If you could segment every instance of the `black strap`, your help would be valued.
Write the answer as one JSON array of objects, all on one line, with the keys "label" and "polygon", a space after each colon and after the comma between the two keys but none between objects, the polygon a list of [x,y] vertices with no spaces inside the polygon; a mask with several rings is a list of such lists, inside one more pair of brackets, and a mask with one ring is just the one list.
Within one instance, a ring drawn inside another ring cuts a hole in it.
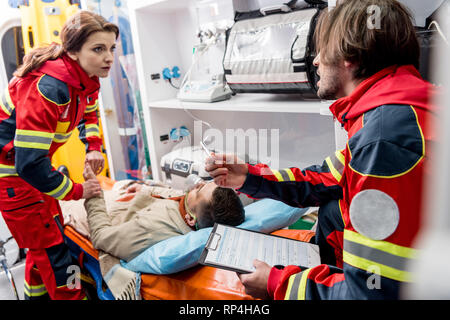
[{"label": "black strap", "polygon": [[313,5],[328,5],[327,2],[320,0],[305,0],[305,2],[306,2]]},{"label": "black strap", "polygon": [[66,237],[64,233],[64,229],[59,219],[59,215],[56,215],[54,218],[55,222],[57,225],[57,226],[61,233],[64,243],[67,245],[67,242]]},{"label": "black strap", "polygon": [[290,7],[291,9],[294,8],[297,2],[297,0],[292,0],[284,4]]}]

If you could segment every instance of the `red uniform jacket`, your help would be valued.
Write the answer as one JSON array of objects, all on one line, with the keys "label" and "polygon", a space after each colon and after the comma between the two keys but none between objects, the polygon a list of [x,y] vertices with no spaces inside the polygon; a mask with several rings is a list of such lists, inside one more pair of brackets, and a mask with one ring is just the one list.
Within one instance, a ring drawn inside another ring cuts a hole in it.
[{"label": "red uniform jacket", "polygon": [[101,147],[97,116],[99,81],[97,77],[90,78],[80,66],[66,55],[62,57],[45,63],[37,70],[31,72],[22,78],[13,78],[8,87],[1,95],[0,106],[0,179],[19,176],[29,184],[41,192],[59,200],[76,200],[82,197],[83,189],[81,184],[77,184],[67,177],[53,168],[51,164],[51,158],[54,152],[68,140],[76,126],[80,124],[80,138],[86,145],[88,150],[96,150],[100,151]]},{"label": "red uniform jacket", "polygon": [[427,164],[430,155],[428,148],[435,138],[431,123],[435,115],[429,100],[435,88],[423,80],[413,66],[392,66],[381,71],[361,83],[350,96],[338,100],[329,108],[348,132],[348,141],[345,149],[339,150],[325,160],[322,166],[313,166],[302,170],[295,168],[272,170],[264,166],[249,166],[249,173],[243,187],[237,190],[255,198],[271,197],[295,206],[320,206],[331,200],[338,200],[340,213],[345,226],[336,245],[341,252],[336,266],[322,265],[311,268],[300,266],[288,266],[283,269],[272,267],[267,290],[276,299],[396,299],[399,295],[400,284],[414,279],[407,269],[408,262],[416,257],[417,252],[414,248],[414,241],[423,221],[422,200],[423,181],[429,174]]}]

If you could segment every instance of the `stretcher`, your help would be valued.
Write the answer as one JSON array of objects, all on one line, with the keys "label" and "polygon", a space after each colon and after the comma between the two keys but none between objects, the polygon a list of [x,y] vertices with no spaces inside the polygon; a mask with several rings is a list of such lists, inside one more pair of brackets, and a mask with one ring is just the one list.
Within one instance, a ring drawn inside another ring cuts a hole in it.
[{"label": "stretcher", "polygon": [[[230,271],[200,265],[184,271],[168,275],[162,275],[142,274],[140,291],[142,299],[147,300],[252,300],[253,298],[245,293],[244,288],[236,274]],[[77,259],[81,267],[89,272],[90,277],[94,280],[98,298],[102,300],[114,300],[113,296],[103,281],[98,260],[98,252],[93,246],[91,242],[70,226],[66,226],[64,230],[66,241],[74,258]],[[271,233],[273,234],[307,242],[312,238],[314,232],[307,230],[295,230],[283,229]]]},{"label": "stretcher", "polygon": [[[235,272],[204,266],[198,265],[180,272],[162,275],[141,273],[140,286],[140,294],[142,299],[147,300],[252,300],[253,298],[245,293],[244,288]],[[99,253],[93,246],[90,240],[79,232],[71,225],[65,225],[64,230],[65,240],[70,249],[72,255],[78,262],[82,270],[82,279],[94,287],[99,300],[114,300],[114,296],[108,288],[100,270]],[[307,230],[282,229],[271,233],[276,235],[307,242],[314,236],[314,232]],[[98,177],[103,190],[110,190],[116,182],[104,177]],[[86,271],[87,275],[83,275]]]}]

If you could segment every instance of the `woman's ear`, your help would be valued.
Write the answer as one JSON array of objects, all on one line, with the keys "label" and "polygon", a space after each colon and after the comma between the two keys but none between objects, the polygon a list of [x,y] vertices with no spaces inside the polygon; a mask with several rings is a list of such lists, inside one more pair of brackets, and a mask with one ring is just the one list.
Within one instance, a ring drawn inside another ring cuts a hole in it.
[{"label": "woman's ear", "polygon": [[77,54],[70,52],[66,51],[66,53],[72,60],[77,61],[78,61],[78,57]]}]

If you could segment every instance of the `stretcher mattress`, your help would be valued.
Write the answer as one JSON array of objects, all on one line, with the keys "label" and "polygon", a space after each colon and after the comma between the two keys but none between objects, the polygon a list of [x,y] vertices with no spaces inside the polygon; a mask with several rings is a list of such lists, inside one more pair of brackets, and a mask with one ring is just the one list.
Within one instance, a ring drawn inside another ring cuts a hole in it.
[{"label": "stretcher mattress", "polygon": [[[141,279],[141,286],[140,290],[142,298],[146,300],[251,300],[253,298],[245,293],[244,288],[237,277],[236,273],[229,271],[200,265],[184,271],[168,275],[162,275],[142,274]],[[66,226],[64,232],[67,237],[87,254],[98,261],[98,252],[89,240],[83,236],[70,226]],[[307,230],[293,230],[283,229],[271,233],[273,234],[307,242],[312,238],[314,232]],[[91,275],[98,278],[98,275]],[[99,279],[95,279],[98,284]]]}]

